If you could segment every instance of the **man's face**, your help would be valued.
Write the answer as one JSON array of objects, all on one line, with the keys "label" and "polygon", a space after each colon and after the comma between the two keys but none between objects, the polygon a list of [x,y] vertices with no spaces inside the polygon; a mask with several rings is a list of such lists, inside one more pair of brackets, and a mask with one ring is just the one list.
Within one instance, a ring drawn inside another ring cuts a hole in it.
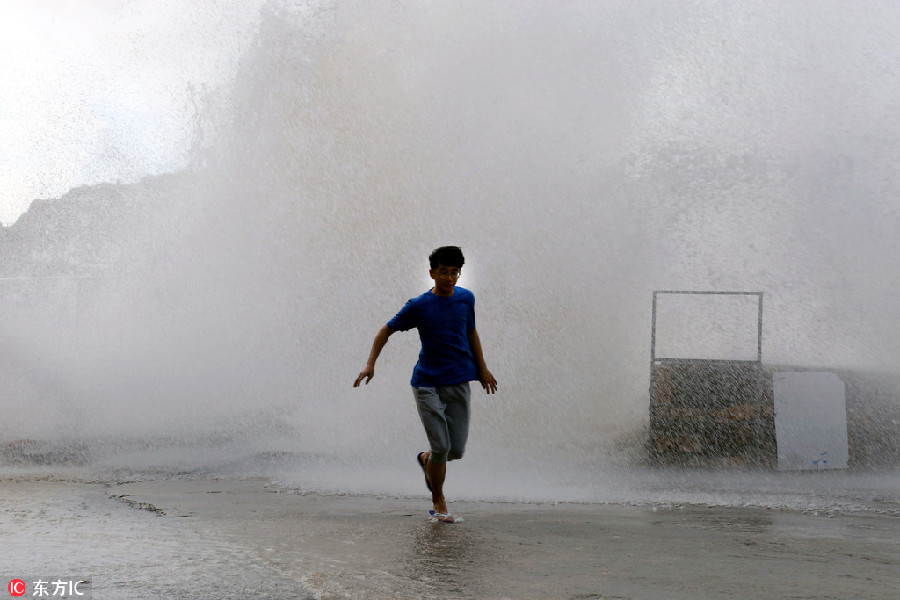
[{"label": "man's face", "polygon": [[439,295],[452,295],[454,287],[461,273],[461,269],[457,267],[449,266],[438,264],[437,268],[431,269],[428,271],[435,284],[435,292]]}]

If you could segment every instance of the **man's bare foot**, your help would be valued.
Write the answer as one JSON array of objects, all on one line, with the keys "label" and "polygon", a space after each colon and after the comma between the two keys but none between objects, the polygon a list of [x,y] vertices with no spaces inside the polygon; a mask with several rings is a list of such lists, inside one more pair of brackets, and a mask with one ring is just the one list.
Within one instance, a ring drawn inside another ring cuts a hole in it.
[{"label": "man's bare foot", "polygon": [[432,491],[432,487],[427,465],[430,452],[426,451],[427,452],[420,452],[417,456],[417,461],[424,472],[426,485],[429,491]]},{"label": "man's bare foot", "polygon": [[433,502],[433,507],[435,514],[449,514],[448,507],[445,500],[441,498],[441,500]]},{"label": "man's bare foot", "polygon": [[455,522],[449,512],[443,493],[443,484],[446,472],[446,463],[430,463],[430,451],[422,452],[417,455],[417,460],[425,473],[426,483],[429,489],[432,493],[433,511],[434,518],[443,522]]}]

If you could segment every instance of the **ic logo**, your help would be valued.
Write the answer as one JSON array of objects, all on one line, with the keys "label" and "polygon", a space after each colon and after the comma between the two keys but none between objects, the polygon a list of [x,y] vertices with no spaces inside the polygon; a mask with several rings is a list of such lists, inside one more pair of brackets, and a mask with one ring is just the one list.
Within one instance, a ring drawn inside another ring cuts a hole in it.
[{"label": "ic logo", "polygon": [[15,597],[20,597],[25,595],[26,591],[26,586],[25,582],[19,579],[14,579],[9,582],[8,587],[9,595]]}]

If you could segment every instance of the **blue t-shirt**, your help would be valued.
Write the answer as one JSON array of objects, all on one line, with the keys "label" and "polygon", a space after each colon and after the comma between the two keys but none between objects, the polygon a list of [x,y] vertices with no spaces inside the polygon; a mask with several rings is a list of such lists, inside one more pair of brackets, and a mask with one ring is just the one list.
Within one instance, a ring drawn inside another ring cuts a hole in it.
[{"label": "blue t-shirt", "polygon": [[418,329],[422,347],[411,380],[412,387],[436,387],[454,385],[477,379],[477,369],[469,343],[468,332],[475,328],[474,296],[471,291],[457,286],[450,297],[441,297],[429,291],[409,301],[386,325],[394,331],[406,331],[412,328]]}]

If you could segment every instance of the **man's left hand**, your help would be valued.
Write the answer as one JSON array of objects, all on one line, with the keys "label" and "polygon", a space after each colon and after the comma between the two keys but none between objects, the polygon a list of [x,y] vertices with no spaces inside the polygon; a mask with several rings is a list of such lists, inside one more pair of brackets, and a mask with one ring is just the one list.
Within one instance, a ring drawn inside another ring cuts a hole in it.
[{"label": "man's left hand", "polygon": [[491,394],[496,392],[498,385],[497,381],[490,371],[484,368],[479,374],[478,378],[480,382],[486,393]]}]

